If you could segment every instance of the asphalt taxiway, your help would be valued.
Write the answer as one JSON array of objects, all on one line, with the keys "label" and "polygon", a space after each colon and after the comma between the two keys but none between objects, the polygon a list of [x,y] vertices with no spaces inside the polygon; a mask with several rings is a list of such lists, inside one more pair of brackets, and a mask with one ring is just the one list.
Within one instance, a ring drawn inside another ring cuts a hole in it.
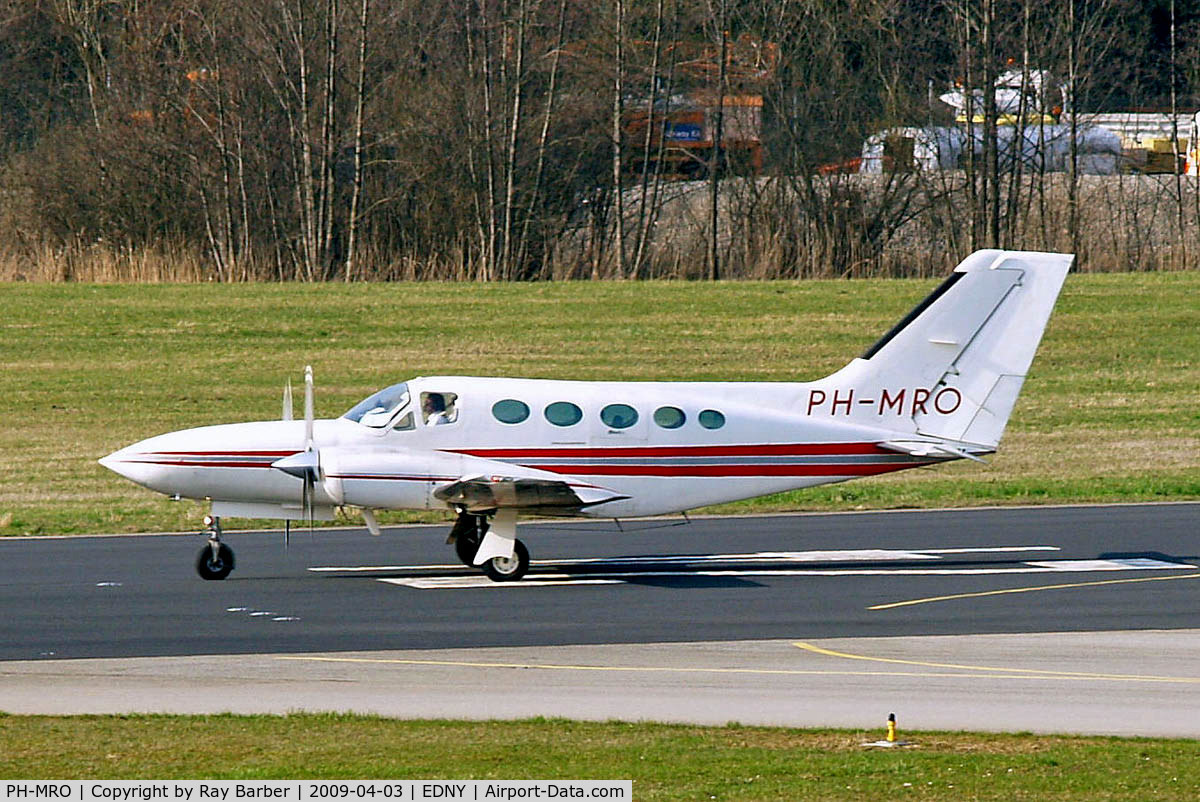
[{"label": "asphalt taxiway", "polygon": [[388,716],[432,718],[522,718],[532,716],[772,725],[856,727],[881,733],[888,713],[897,713],[902,729],[1060,732],[1194,738],[1200,730],[1200,673],[1196,669],[1200,630],[1173,631],[1033,634],[569,646],[12,662],[0,663],[0,709],[17,713],[285,713],[296,711],[350,711]]},{"label": "asphalt taxiway", "polygon": [[161,536],[25,539],[0,542],[0,711],[47,712],[356,710],[391,715],[504,717],[532,715],[871,727],[895,711],[909,727],[1200,736],[1200,670],[1200,504],[1168,504],[872,513],[707,519],[663,529],[664,522],[545,524],[522,527],[536,564],[524,583],[496,585],[453,563],[441,527],[392,528],[379,539],[357,530],[293,534],[290,549],[270,533],[229,534],[239,567],[225,582],[202,582],[191,571],[201,537]]}]

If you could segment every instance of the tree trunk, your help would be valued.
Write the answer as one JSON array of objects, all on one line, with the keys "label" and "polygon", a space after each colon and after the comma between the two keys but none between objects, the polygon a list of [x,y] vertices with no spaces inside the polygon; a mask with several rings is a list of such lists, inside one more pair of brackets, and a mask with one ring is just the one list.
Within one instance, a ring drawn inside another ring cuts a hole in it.
[{"label": "tree trunk", "polygon": [[345,264],[345,281],[349,282],[354,280],[359,269],[356,261],[360,223],[359,214],[363,185],[363,141],[365,85],[369,0],[361,0],[358,39],[358,68],[355,87],[355,119],[353,185],[348,221],[347,248]]},{"label": "tree trunk", "polygon": [[625,11],[624,0],[614,0],[615,24],[615,50],[613,106],[612,111],[612,177],[615,219],[614,224],[616,255],[616,278],[625,278],[625,230],[624,200],[622,181],[624,168],[622,142],[622,133],[624,82],[624,17]]},{"label": "tree trunk", "polygon": [[717,34],[720,38],[716,111],[709,168],[710,210],[710,279],[714,281],[719,280],[721,276],[719,245],[719,226],[720,158],[724,144],[724,108],[727,72],[726,0],[720,0],[717,24]]}]

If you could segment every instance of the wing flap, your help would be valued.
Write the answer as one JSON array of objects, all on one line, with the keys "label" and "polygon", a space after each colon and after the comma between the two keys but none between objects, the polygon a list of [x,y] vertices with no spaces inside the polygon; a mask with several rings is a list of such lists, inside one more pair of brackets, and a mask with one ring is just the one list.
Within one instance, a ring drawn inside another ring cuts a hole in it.
[{"label": "wing flap", "polygon": [[566,481],[524,477],[480,476],[465,477],[434,489],[433,495],[441,501],[476,512],[498,509],[521,509],[533,511],[569,511],[627,498],[627,496],[596,485],[573,484]]}]

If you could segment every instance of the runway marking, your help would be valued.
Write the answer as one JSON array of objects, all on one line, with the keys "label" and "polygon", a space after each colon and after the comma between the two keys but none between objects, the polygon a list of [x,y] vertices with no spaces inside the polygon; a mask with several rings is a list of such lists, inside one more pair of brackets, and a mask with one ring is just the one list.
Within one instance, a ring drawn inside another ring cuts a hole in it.
[{"label": "runway marking", "polygon": [[[874,611],[938,602],[990,596],[1098,586],[1120,584],[1164,581],[1200,578],[1200,573],[1153,577],[1093,581],[985,591],[954,594],[895,602],[871,606],[865,608]],[[1171,564],[1170,567],[1193,568],[1197,566],[1181,564]]]},{"label": "runway marking", "polygon": [[580,579],[564,575],[549,575],[545,578],[533,579],[524,579],[517,582],[496,582],[484,576],[442,577],[414,578],[379,578],[379,582],[424,590],[469,589],[499,589],[519,587],[544,587],[551,586],[586,585],[628,584],[625,580],[614,578],[602,578]]},{"label": "runway marking", "polygon": [[[482,575],[471,574],[441,577],[436,576],[422,577],[378,578],[379,582],[422,590],[505,589],[611,584],[631,584],[644,579],[824,577],[881,576],[942,576],[1131,571],[1142,570],[1181,570],[1196,569],[1196,565],[1138,558],[1140,559],[1042,561],[1034,563],[1025,563],[1025,567],[965,568],[885,568],[842,569],[746,569],[671,571],[615,571],[596,577],[559,573],[541,573],[517,582],[495,582]],[[895,603],[899,607],[919,601]],[[886,605],[867,609],[886,609]]]},{"label": "runway marking", "polygon": [[[948,548],[940,549],[876,549],[789,551],[766,551],[750,553],[608,557],[532,561],[531,567],[551,567],[619,564],[691,564],[769,561],[794,563],[815,562],[830,562],[936,560],[942,555],[980,553],[1012,553],[1042,551],[1060,551],[1059,547],[1044,545],[1024,546]],[[460,563],[444,564],[355,566],[329,566],[309,567],[307,571],[319,573],[354,573],[423,570],[448,570],[462,567]]]},{"label": "runway marking", "polygon": [[734,668],[706,667],[644,666],[539,663],[429,659],[333,657],[312,655],[278,655],[275,659],[282,661],[434,667],[582,672],[675,674],[684,675],[815,676],[895,677],[970,679],[1003,679],[1049,681],[1104,681],[1191,684],[1200,684],[1200,678],[1104,674],[1091,674],[1084,672],[1052,672],[1024,669],[991,668],[947,665],[852,655],[827,650],[801,642],[794,642],[795,646],[827,656],[903,664],[926,668],[947,668],[952,672],[876,670]]},{"label": "runway marking", "polygon": [[801,641],[797,641],[792,644],[800,649],[816,654],[843,659],[975,672],[999,672],[1036,678],[1051,679],[1125,681],[1172,683],[1189,684],[1200,684],[1200,677],[1175,677],[1148,675],[1115,674],[1073,671],[1067,671],[967,665],[861,655],[835,651]]}]

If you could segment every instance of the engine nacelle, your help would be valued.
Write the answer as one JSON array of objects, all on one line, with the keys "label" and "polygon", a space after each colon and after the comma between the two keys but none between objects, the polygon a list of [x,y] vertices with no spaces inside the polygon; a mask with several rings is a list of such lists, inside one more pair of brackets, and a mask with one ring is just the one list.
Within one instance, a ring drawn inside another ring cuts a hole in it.
[{"label": "engine nacelle", "polygon": [[322,490],[337,504],[376,509],[413,509],[446,508],[446,504],[433,496],[434,488],[456,480],[462,475],[464,456],[434,451],[347,451],[336,449],[321,449]]}]

